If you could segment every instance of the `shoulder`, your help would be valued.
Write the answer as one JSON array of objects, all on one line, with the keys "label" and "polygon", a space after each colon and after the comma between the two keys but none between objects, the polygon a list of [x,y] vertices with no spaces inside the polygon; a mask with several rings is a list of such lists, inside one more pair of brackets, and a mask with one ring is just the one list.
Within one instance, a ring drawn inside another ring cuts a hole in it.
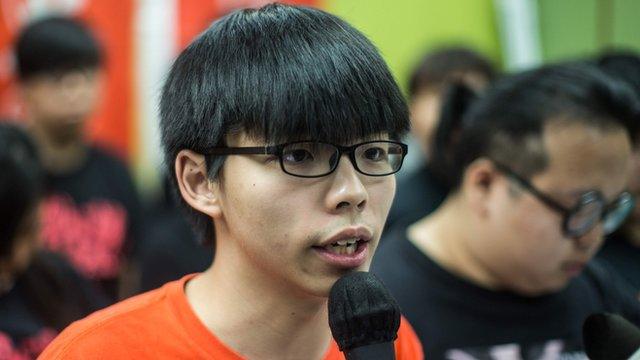
[{"label": "shoulder", "polygon": [[125,161],[110,150],[96,145],[90,145],[89,148],[89,161],[94,164],[102,166],[107,166],[111,170],[115,170],[124,172],[129,173],[128,167]]},{"label": "shoulder", "polygon": [[397,224],[393,227],[382,236],[379,246],[375,253],[371,267],[372,270],[376,275],[383,276],[394,274],[401,276],[406,267],[411,266],[407,263],[410,262],[413,251],[418,251],[410,242],[406,234],[408,227],[403,224]]},{"label": "shoulder", "polygon": [[144,338],[166,326],[171,317],[166,314],[170,311],[167,299],[171,286],[178,286],[177,282],[172,282],[158,289],[136,296],[94,313],[86,318],[73,323],[67,328],[50,344],[42,355],[40,359],[87,358],[99,353],[110,353],[114,359],[119,357],[118,351],[140,345]]},{"label": "shoulder", "polygon": [[584,278],[598,293],[605,305],[604,311],[619,313],[636,324],[640,326],[640,303],[636,297],[635,290],[622,278],[620,274],[611,267],[607,262],[596,258],[589,263],[583,274]]},{"label": "shoulder", "polygon": [[93,176],[98,176],[108,182],[111,193],[116,194],[116,198],[118,198],[129,207],[137,207],[138,197],[132,174],[130,170],[129,165],[126,161],[109,150],[94,145],[89,148],[89,163],[87,167],[87,172]]},{"label": "shoulder", "polygon": [[586,267],[581,277],[592,286],[593,286],[600,292],[602,296],[607,297],[616,294],[619,280],[619,275],[611,267],[607,262],[599,258],[595,258],[590,261]]},{"label": "shoulder", "polygon": [[417,206],[418,203],[428,200],[428,204],[422,204],[422,208],[428,209],[439,204],[439,202],[447,195],[447,189],[434,175],[431,170],[425,165],[413,173],[398,181],[396,200],[407,202],[413,206]]}]

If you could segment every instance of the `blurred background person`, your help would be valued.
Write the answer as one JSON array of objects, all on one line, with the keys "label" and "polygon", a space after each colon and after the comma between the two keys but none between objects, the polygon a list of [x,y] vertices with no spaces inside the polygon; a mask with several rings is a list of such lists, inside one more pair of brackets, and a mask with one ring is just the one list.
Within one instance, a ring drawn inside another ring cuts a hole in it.
[{"label": "blurred background person", "polygon": [[0,128],[0,200],[0,359],[34,359],[56,335],[69,324],[106,305],[106,300],[59,255],[40,250],[40,208],[42,197],[42,172],[33,143],[26,133],[15,125],[1,123]]},{"label": "blurred background person", "polygon": [[137,193],[127,167],[123,162],[108,152],[87,142],[84,135],[84,125],[100,100],[102,52],[100,46],[88,29],[78,21],[64,17],[45,17],[28,24],[18,36],[15,47],[19,83],[27,122],[36,142],[45,172],[45,199],[43,203],[42,223],[43,239],[46,248],[64,255],[82,275],[98,284],[112,301],[134,292],[136,273],[132,266],[138,228],[140,206]]},{"label": "blurred background person", "polygon": [[163,185],[164,191],[161,197],[152,204],[145,213],[145,219],[139,249],[140,285],[140,291],[145,292],[157,288],[170,281],[179,279],[188,274],[204,271],[213,262],[213,252],[210,247],[215,244],[203,245],[204,240],[196,236],[184,213],[178,206],[175,192],[171,190],[170,179],[166,176]]},{"label": "blurred background person", "polygon": [[[437,172],[437,165],[432,162],[431,150],[435,141],[434,135],[438,122],[443,95],[452,83],[461,83],[480,93],[496,76],[496,72],[489,59],[468,48],[462,47],[447,47],[426,53],[414,70],[409,81],[408,91],[411,116],[411,129],[409,157],[414,157],[408,160],[419,164],[412,172],[399,179],[395,198],[385,228],[390,229],[397,223],[409,224],[423,217],[435,209],[444,199],[448,191],[448,186]],[[407,164],[410,168],[413,164]]]},{"label": "blurred background person", "polygon": [[509,359],[557,359],[565,357],[583,358],[582,325],[586,317],[595,312],[617,312],[640,326],[640,305],[630,288],[616,272],[591,259],[602,245],[603,237],[618,228],[633,208],[633,199],[627,188],[632,148],[640,122],[640,101],[629,88],[588,65],[562,64],[549,66],[503,78],[478,98],[466,87],[459,85],[452,90],[443,108],[440,131],[458,131],[456,145],[447,156],[452,190],[437,210],[409,226],[395,228],[373,258],[372,270],[384,280],[422,341],[426,358],[449,359],[489,358],[498,353]]},{"label": "blurred background person", "polygon": [[[640,206],[638,202],[640,198],[640,146],[636,145],[632,156],[633,166],[629,178],[629,190],[635,195],[636,203],[634,210],[622,227],[608,238],[598,256],[611,264],[634,288],[640,300]],[[639,97],[640,95],[640,56],[634,51],[611,51],[601,55],[596,61],[597,66],[609,75],[628,84]]]}]

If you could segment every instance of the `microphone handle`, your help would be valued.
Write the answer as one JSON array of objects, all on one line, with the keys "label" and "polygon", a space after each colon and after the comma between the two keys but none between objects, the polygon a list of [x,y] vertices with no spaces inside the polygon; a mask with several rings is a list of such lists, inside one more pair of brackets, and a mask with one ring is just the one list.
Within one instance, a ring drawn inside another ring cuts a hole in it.
[{"label": "microphone handle", "polygon": [[379,343],[362,346],[351,349],[345,351],[345,356],[347,360],[396,360],[395,354],[394,343],[392,342],[382,342],[384,343]]}]

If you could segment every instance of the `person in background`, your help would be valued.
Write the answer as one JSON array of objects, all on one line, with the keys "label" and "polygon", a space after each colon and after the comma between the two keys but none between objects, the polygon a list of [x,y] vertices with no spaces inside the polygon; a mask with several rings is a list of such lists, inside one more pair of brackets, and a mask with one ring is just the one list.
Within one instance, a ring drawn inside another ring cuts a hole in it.
[{"label": "person in background", "polygon": [[179,279],[188,274],[204,271],[211,263],[213,259],[213,252],[210,245],[203,245],[185,217],[178,204],[168,176],[163,176],[163,195],[145,213],[138,254],[140,273],[140,291],[144,292],[157,288],[170,281]]},{"label": "person in background", "polygon": [[[635,145],[632,157],[633,165],[629,180],[629,190],[636,198],[636,204],[634,210],[620,229],[607,238],[603,247],[597,256],[611,264],[629,283],[634,288],[640,300],[640,206],[638,202],[640,195],[640,146]],[[617,51],[601,55],[596,61],[597,66],[608,75],[626,83],[640,96],[640,56],[636,53],[628,51]]]},{"label": "person in background", "polygon": [[427,53],[414,70],[410,78],[408,87],[410,103],[411,125],[410,150],[407,161],[412,161],[421,164],[411,172],[399,178],[397,192],[385,228],[390,229],[398,223],[406,225],[419,219],[431,212],[444,200],[449,187],[438,173],[431,154],[433,145],[436,140],[434,136],[440,114],[442,98],[452,83],[462,83],[479,92],[495,79],[497,73],[490,61],[475,51],[462,47],[446,47]]},{"label": "person in background", "polygon": [[426,358],[449,359],[489,358],[534,359],[583,358],[582,325],[587,316],[595,312],[618,313],[640,325],[640,304],[618,274],[603,264],[591,260],[601,246],[604,237],[620,226],[633,207],[633,196],[627,190],[632,148],[640,122],[640,99],[624,84],[613,80],[591,65],[557,64],[511,76],[498,81],[479,98],[468,88],[460,85],[452,89],[445,103],[440,121],[449,125],[438,130],[457,131],[456,141],[441,158],[449,159],[446,169],[453,189],[438,209],[415,223],[389,234],[374,259],[372,269],[388,286],[422,341]]},{"label": "person in background", "polygon": [[113,301],[133,292],[135,273],[132,260],[137,236],[140,207],[139,200],[128,169],[122,161],[108,152],[88,143],[84,135],[84,126],[98,104],[101,84],[101,67],[103,55],[99,45],[87,28],[75,20],[62,17],[47,17],[28,24],[18,36],[15,46],[19,84],[30,132],[35,139],[45,170],[45,196],[42,219],[43,241],[46,248],[64,255],[82,275],[96,282]]},{"label": "person in background", "polygon": [[[406,145],[397,141],[409,130],[408,108],[386,64],[371,42],[343,20],[319,9],[273,4],[261,8],[240,10],[217,20],[178,56],[166,80],[160,103],[160,125],[165,161],[172,185],[200,236],[209,244],[215,244],[214,260],[205,272],[190,275],[96,313],[66,329],[44,352],[41,359],[127,358],[144,359],[284,359],[335,360],[344,359],[329,329],[327,298],[334,283],[345,274],[368,270],[393,198],[396,174],[406,153]],[[407,321],[402,318],[394,345],[397,360],[423,359],[420,343]]]},{"label": "person in background", "polygon": [[0,359],[34,359],[54,337],[60,331],[72,322],[106,305],[105,299],[60,256],[39,249],[40,229],[40,208],[42,193],[42,172],[33,143],[26,133],[16,125],[3,122],[0,126],[0,197]]}]

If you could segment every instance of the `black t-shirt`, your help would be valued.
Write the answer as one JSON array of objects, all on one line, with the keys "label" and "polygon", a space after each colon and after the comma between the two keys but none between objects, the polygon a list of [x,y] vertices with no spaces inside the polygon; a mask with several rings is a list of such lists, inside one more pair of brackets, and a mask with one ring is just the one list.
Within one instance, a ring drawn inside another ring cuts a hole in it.
[{"label": "black t-shirt", "polygon": [[135,251],[140,211],[140,203],[129,172],[124,163],[115,157],[95,147],[90,147],[85,162],[72,172],[61,174],[46,174],[46,195],[42,210],[43,240],[46,248],[65,255],[70,262],[81,275],[96,282],[115,301],[117,297],[117,279],[123,262]]},{"label": "black t-shirt", "polygon": [[623,278],[633,287],[640,298],[640,248],[632,245],[621,234],[616,234],[607,240],[598,254],[597,258],[604,260],[614,268],[618,273]]},{"label": "black t-shirt", "polygon": [[375,255],[371,271],[380,277],[397,300],[405,317],[409,320],[422,342],[426,359],[534,359],[585,358],[582,342],[582,324],[588,315],[603,311],[618,313],[636,324],[640,324],[640,304],[614,274],[593,260],[581,275],[574,279],[561,292],[537,297],[523,297],[510,292],[496,292],[479,287],[446,271],[423,253],[408,240],[405,234],[406,227],[393,231]]},{"label": "black t-shirt", "polygon": [[413,173],[398,181],[396,194],[386,222],[385,229],[391,229],[399,226],[413,223],[434,211],[444,200],[448,192],[448,188],[435,176],[428,166],[424,165]]},{"label": "black t-shirt", "polygon": [[[59,314],[66,310],[69,317],[69,322],[79,319],[107,305],[107,301],[102,294],[83,278],[60,256],[50,253],[40,253],[26,272],[18,277],[14,285],[8,293],[0,294],[0,359],[34,359],[58,333],[61,329],[50,321],[42,317],[42,312],[46,311],[48,315]],[[56,297],[55,302],[66,309],[53,306],[55,300],[43,297],[45,293]],[[36,304],[46,302],[45,308],[37,309]],[[43,298],[33,299],[38,296]],[[69,324],[65,322],[62,326]]]},{"label": "black t-shirt", "polygon": [[177,280],[187,274],[204,271],[212,263],[213,253],[213,247],[200,245],[194,232],[182,213],[176,208],[171,205],[162,208],[149,212],[149,217],[144,223],[144,229],[139,248],[140,283],[142,292],[148,291],[161,286],[170,281]]}]

